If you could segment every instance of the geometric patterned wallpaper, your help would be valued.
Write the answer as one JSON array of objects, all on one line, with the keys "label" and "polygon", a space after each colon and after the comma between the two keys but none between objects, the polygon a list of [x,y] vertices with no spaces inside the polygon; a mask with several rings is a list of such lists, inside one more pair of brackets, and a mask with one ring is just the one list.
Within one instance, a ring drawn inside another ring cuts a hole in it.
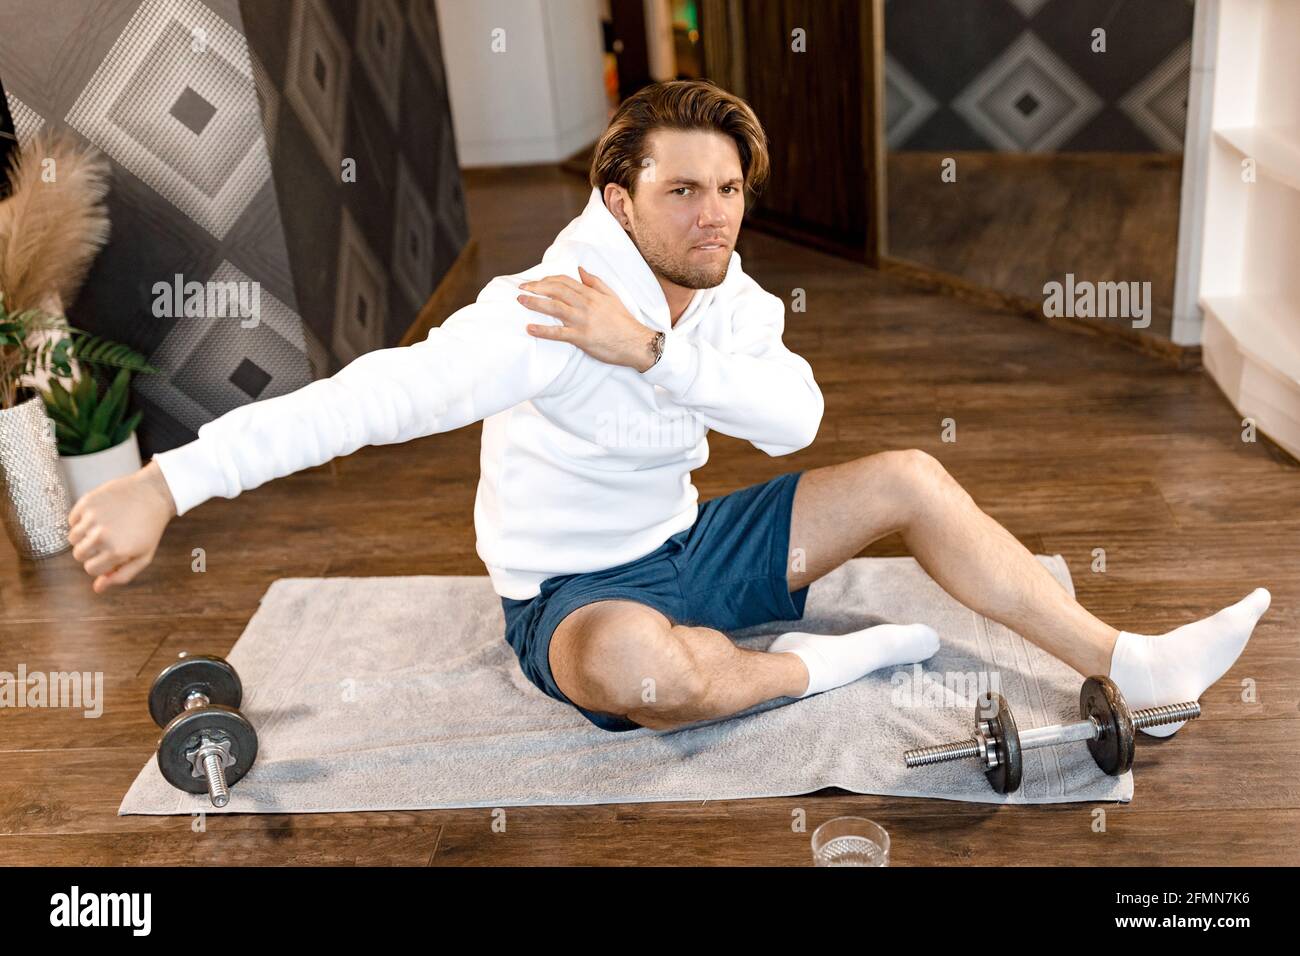
[{"label": "geometric patterned wallpaper", "polygon": [[[888,0],[885,9],[886,140],[890,150],[1097,151],[1182,152],[1188,90],[1193,0]],[[1092,31],[1099,26],[1106,30],[1106,53],[1092,52]]]},{"label": "geometric patterned wallpaper", "polygon": [[[249,401],[281,395],[336,370],[364,352],[396,344],[467,241],[468,229],[433,0],[9,0],[3,0],[5,21],[24,26],[0,31],[0,82],[21,143],[47,122],[73,130],[108,155],[114,172],[108,202],[112,233],[69,316],[76,326],[126,342],[149,355],[160,374],[134,377],[134,399],[145,414],[139,433],[146,455],[182,444],[205,422]],[[153,285],[180,275],[187,281],[258,283],[260,316],[255,324],[225,316],[155,317]],[[344,163],[355,167],[355,181],[344,181]]]}]

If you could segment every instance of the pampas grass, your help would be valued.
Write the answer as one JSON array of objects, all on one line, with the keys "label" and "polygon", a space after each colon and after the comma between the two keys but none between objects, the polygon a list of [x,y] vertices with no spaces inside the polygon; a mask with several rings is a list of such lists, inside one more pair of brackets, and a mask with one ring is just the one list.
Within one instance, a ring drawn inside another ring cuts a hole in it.
[{"label": "pampas grass", "polygon": [[73,301],[94,258],[109,236],[109,221],[103,201],[108,189],[109,163],[96,149],[81,146],[71,133],[46,128],[13,157],[10,174],[11,195],[0,203],[0,288],[10,313],[36,308],[55,294],[65,304]]},{"label": "pampas grass", "polygon": [[0,327],[0,399],[0,409],[10,407],[19,399],[22,389],[44,386],[51,373],[38,358],[65,334],[67,324],[62,305],[74,299],[94,258],[107,240],[110,226],[103,200],[108,190],[109,162],[95,149],[80,146],[74,135],[48,128],[12,156],[8,177],[13,192],[0,205]]}]

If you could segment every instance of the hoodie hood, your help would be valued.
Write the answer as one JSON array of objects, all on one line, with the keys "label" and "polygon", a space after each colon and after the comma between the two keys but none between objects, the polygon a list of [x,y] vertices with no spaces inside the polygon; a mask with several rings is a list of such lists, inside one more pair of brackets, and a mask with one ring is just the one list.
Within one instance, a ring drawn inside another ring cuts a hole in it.
[{"label": "hoodie hood", "polygon": [[[576,266],[580,265],[609,285],[633,314],[639,314],[648,325],[667,331],[672,328],[668,304],[658,280],[631,238],[604,204],[600,191],[593,188],[585,209],[561,231],[543,256],[542,264],[576,276]],[[714,301],[729,295],[736,287],[742,274],[740,256],[733,250],[723,282],[712,288],[697,290],[698,303],[695,299],[687,309],[692,318],[705,314]],[[690,319],[679,320],[678,330],[693,324]]]}]

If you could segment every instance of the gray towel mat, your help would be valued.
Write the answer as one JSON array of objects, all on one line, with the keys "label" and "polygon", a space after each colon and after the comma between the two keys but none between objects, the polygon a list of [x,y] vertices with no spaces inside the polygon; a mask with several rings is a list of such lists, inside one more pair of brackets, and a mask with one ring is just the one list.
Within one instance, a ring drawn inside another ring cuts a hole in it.
[{"label": "gray towel mat", "polygon": [[[225,810],[167,785],[152,757],[127,792],[118,814],[291,813],[708,800],[798,795],[833,786],[856,792],[994,803],[1046,803],[1132,799],[1132,773],[1114,779],[1100,772],[1081,743],[1026,753],[1023,787],[1013,795],[994,794],[973,759],[908,771],[901,760],[906,749],[970,737],[977,693],[991,686],[1010,701],[1021,729],[1075,719],[1082,675],[1016,634],[962,606],[942,590],[911,557],[854,559],[812,585],[802,622],[764,624],[731,635],[740,646],[761,650],[786,629],[838,634],[879,622],[925,622],[938,630],[942,649],[922,664],[890,668],[812,698],[770,700],[736,716],[669,731],[605,732],[528,683],[504,640],[501,604],[486,577],[440,576],[282,579],[274,582],[228,658],[244,679],[244,712],[259,730],[260,750],[255,767],[235,788]],[[1074,588],[1063,557],[1037,556],[1070,594]]]}]

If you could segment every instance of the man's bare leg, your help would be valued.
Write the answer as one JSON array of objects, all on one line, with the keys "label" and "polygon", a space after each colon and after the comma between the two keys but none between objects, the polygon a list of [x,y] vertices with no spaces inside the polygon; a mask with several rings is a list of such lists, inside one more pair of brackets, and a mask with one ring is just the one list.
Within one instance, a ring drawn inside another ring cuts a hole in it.
[{"label": "man's bare leg", "polygon": [[[584,709],[622,716],[651,729],[667,729],[735,714],[769,698],[801,696],[811,685],[811,673],[796,653],[767,653],[740,648],[721,632],[711,628],[675,625],[658,611],[630,600],[606,600],[587,605],[567,615],[553,633],[548,658],[556,683],[569,699]],[[937,633],[923,625],[883,624],[844,636],[835,656],[846,658],[850,680],[880,668],[922,660],[933,654],[939,645]]]},{"label": "man's bare leg", "polygon": [[807,672],[798,658],[790,654],[770,654],[740,648],[721,632],[709,628],[674,625],[658,610],[631,601],[609,600],[586,605],[565,617],[553,634],[549,652],[550,667],[557,685],[575,704],[589,710],[622,716],[651,729],[665,729],[736,713],[770,698],[797,695],[807,683]]},{"label": "man's bare leg", "polygon": [[936,582],[965,606],[1008,627],[1086,675],[1107,673],[1118,631],[1084,609],[1013,535],[986,514],[934,457],[915,449],[884,452],[803,473],[797,486],[790,535],[790,549],[802,549],[804,568],[789,574],[791,591],[805,586],[851,558],[882,536],[900,531],[910,553]]},{"label": "man's bare leg", "polygon": [[[935,458],[918,450],[885,452],[804,474],[796,488],[790,548],[803,548],[807,569],[788,575],[791,588],[800,588],[859,552],[883,533],[900,531],[910,551],[934,580],[965,605],[1015,631],[1085,675],[1102,674],[1114,679],[1133,709],[1196,699],[1228,671],[1243,651],[1259,618],[1268,610],[1272,595],[1259,586],[1239,601],[1207,617],[1156,636],[1116,630],[1085,610],[1011,534],[984,513]],[[1181,728],[1182,722],[1143,730],[1151,736],[1168,736]]]}]

